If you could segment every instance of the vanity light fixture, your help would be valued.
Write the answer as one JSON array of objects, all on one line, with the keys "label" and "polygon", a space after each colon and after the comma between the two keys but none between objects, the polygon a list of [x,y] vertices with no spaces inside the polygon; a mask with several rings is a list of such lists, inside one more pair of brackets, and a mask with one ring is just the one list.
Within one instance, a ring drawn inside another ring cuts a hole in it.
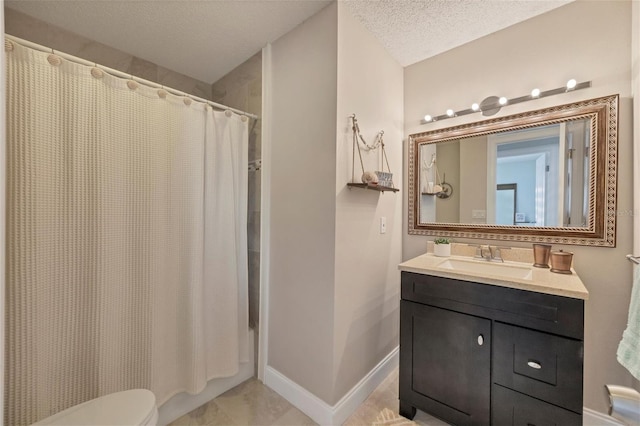
[{"label": "vanity light fixture", "polygon": [[537,88],[533,89],[530,94],[509,99],[505,97],[490,96],[484,99],[480,104],[474,102],[470,108],[457,111],[449,109],[443,114],[437,116],[425,115],[420,124],[425,124],[449,118],[471,114],[476,112],[480,112],[485,116],[490,116],[499,112],[502,106],[515,104],[541,98],[577,90],[591,87],[591,81],[577,83],[575,79],[570,79],[565,86],[543,91]]}]

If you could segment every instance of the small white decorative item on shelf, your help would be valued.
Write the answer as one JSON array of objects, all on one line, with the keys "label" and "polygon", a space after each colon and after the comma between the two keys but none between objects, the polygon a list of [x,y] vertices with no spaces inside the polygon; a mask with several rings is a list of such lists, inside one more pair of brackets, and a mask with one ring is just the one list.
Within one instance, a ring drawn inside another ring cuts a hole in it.
[{"label": "small white decorative item on shelf", "polygon": [[378,184],[386,187],[393,188],[393,174],[389,172],[377,171],[375,173],[377,177]]},{"label": "small white decorative item on shelf", "polygon": [[438,238],[434,240],[434,255],[440,257],[447,257],[451,255],[451,246],[449,238]]}]

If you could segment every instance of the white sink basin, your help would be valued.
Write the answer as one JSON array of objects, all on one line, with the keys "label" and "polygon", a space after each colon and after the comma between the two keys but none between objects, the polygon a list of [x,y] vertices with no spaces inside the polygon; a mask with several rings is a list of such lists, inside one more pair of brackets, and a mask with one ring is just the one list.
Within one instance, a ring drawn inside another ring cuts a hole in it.
[{"label": "white sink basin", "polygon": [[513,278],[527,280],[532,280],[533,272],[531,267],[502,263],[493,263],[488,261],[480,260],[447,259],[438,264],[438,268],[448,269],[453,271],[471,274],[476,274],[496,276],[507,278]]}]

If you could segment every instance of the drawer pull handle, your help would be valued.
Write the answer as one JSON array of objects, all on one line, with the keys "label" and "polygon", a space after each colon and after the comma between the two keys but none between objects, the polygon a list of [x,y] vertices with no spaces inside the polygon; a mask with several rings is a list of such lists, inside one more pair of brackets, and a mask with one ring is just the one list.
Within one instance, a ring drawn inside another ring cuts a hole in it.
[{"label": "drawer pull handle", "polygon": [[484,338],[482,334],[478,335],[477,341],[479,346],[482,346],[484,342]]},{"label": "drawer pull handle", "polygon": [[540,369],[542,368],[541,364],[533,360],[529,360],[527,363],[528,366],[535,369]]}]

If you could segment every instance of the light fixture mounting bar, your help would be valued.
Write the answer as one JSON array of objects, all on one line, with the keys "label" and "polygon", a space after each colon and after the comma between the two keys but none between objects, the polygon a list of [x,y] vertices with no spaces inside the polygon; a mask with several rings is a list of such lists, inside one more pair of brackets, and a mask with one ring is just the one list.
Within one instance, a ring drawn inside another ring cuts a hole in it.
[{"label": "light fixture mounting bar", "polygon": [[420,123],[422,124],[426,124],[451,118],[470,114],[478,112],[482,113],[487,111],[491,111],[491,113],[482,115],[492,115],[498,112],[503,107],[507,105],[511,105],[545,97],[547,97],[591,87],[591,81],[584,81],[586,82],[577,83],[572,89],[565,86],[540,92],[538,96],[530,94],[509,99],[508,98],[506,104],[501,104],[497,97],[491,97],[497,99],[492,102],[483,102],[477,110],[471,108],[455,111],[453,115],[445,113],[431,118],[431,120],[422,119]]}]

